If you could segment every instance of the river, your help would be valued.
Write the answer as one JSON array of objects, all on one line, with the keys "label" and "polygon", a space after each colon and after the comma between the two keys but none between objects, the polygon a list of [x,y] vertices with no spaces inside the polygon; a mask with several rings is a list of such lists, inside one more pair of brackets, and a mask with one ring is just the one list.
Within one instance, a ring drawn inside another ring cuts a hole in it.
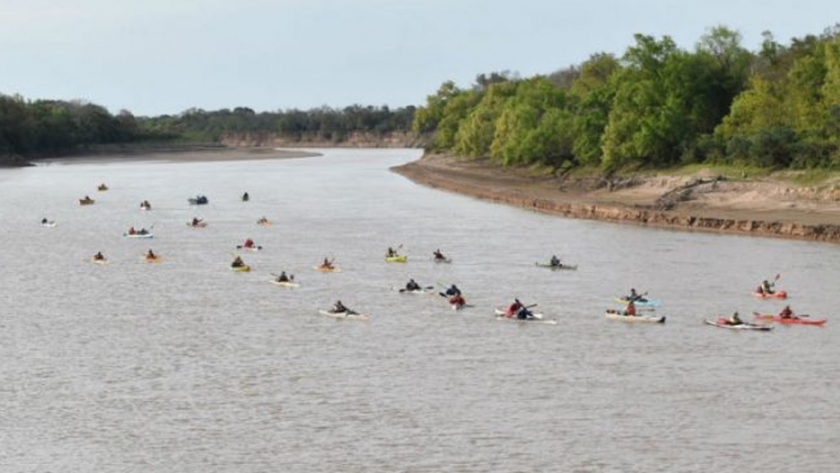
[{"label": "river", "polygon": [[[797,471],[834,471],[840,439],[840,340],[835,317],[840,261],[837,245],[663,230],[555,217],[418,186],[387,169],[419,157],[417,150],[322,150],[322,158],[201,163],[127,162],[41,166],[0,170],[0,242],[5,250],[0,331],[0,470],[13,472],[276,472]],[[777,286],[790,292],[793,311],[830,318],[825,327],[779,327],[770,333],[729,331],[703,325],[703,319],[732,313],[777,312],[784,303],[751,298],[752,287],[779,274]],[[634,325],[605,320],[603,310],[632,287],[663,300],[664,325]],[[436,295],[403,295],[391,290],[412,277],[423,285],[458,284],[473,307],[455,313]],[[557,326],[496,321],[492,312],[516,297],[558,322]],[[337,299],[371,317],[369,321],[337,320],[318,314]],[[227,268],[243,239],[251,237],[264,250],[241,255],[254,271],[240,274]],[[550,272],[533,266],[555,254],[579,270]],[[302,286],[287,290],[267,282],[281,270],[293,273]],[[385,264],[382,253],[391,245],[409,256],[406,264]],[[344,272],[323,275],[312,268],[325,257],[333,258]],[[121,234],[130,226],[151,228],[153,240],[127,239]],[[436,247],[454,259],[452,264],[434,264],[429,257]],[[145,264],[141,255],[150,248],[163,257],[160,264]],[[209,223],[205,229],[189,229],[184,223],[196,215]],[[189,206],[186,198],[207,194],[208,206]],[[111,264],[91,264],[90,255],[102,250]],[[40,226],[42,216],[57,221],[54,229]],[[274,222],[269,228],[255,225],[261,215]],[[96,205],[76,205],[86,193]],[[139,210],[141,200],[150,200],[152,211]],[[97,193],[100,181],[111,188]]]}]

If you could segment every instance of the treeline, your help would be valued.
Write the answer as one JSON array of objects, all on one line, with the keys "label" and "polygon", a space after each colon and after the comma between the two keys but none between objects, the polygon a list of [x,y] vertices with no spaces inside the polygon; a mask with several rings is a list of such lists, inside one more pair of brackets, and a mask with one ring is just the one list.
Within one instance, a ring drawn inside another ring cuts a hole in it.
[{"label": "treeline", "polygon": [[415,113],[414,131],[434,134],[430,149],[464,156],[488,158],[503,165],[539,163],[566,169],[582,166],[598,167],[606,171],[621,169],[659,168],[689,163],[720,163],[778,168],[840,167],[840,25],[825,31],[822,35],[793,39],[789,45],[779,44],[770,33],[764,33],[761,50],[754,53],[742,47],[740,34],[723,26],[712,28],[698,41],[693,51],[680,50],[671,38],[635,35],[635,43],[619,58],[609,54],[594,54],[585,63],[547,75],[522,79],[505,72],[480,75],[473,86],[463,89],[448,81]]},{"label": "treeline", "polygon": [[177,116],[162,116],[143,120],[143,127],[150,132],[172,134],[197,140],[218,141],[230,134],[272,134],[295,140],[316,140],[338,142],[345,140],[352,133],[360,132],[381,135],[397,132],[410,132],[416,107],[411,106],[392,110],[387,106],[378,107],[354,105],[340,109],[322,107],[304,111],[295,109],[284,111],[255,113],[251,108],[237,107],[232,110],[206,111],[199,109],[190,109]]},{"label": "treeline", "polygon": [[[139,127],[136,119],[130,112],[122,111],[115,116],[99,105],[77,101],[37,100],[29,102],[18,96],[10,96],[0,95],[0,156],[16,156],[29,157],[64,154],[96,145],[133,142],[152,138]],[[156,138],[169,138],[164,136]]]},{"label": "treeline", "polygon": [[190,109],[178,115],[167,115],[156,117],[137,117],[124,110],[113,116],[103,106],[79,101],[38,100],[28,101],[19,96],[0,95],[0,157],[32,157],[64,155],[87,150],[102,145],[118,145],[144,143],[167,144],[176,143],[219,143],[225,136],[242,133],[276,135],[294,140],[317,140],[341,142],[354,132],[362,132],[383,135],[395,132],[410,132],[415,110],[412,106],[392,110],[385,106],[379,107],[355,105],[341,109],[323,107],[306,111],[296,110],[256,113],[252,109],[241,107],[230,110],[209,111]]}]

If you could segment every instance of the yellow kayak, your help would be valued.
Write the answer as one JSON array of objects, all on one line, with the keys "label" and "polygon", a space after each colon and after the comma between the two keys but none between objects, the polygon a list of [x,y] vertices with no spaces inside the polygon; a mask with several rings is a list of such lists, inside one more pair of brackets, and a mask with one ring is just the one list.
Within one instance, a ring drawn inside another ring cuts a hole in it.
[{"label": "yellow kayak", "polygon": [[314,266],[314,269],[318,271],[328,273],[328,272],[332,272],[336,273],[341,272],[340,268],[336,266],[328,266],[330,267],[320,265],[318,266]]},{"label": "yellow kayak", "polygon": [[231,271],[238,272],[250,272],[251,268],[247,264],[243,266],[236,267],[232,266],[230,267]]},{"label": "yellow kayak", "polygon": [[398,256],[393,256],[387,257],[386,255],[385,260],[386,262],[401,263],[406,263],[407,261],[407,256],[405,255],[396,255]]}]

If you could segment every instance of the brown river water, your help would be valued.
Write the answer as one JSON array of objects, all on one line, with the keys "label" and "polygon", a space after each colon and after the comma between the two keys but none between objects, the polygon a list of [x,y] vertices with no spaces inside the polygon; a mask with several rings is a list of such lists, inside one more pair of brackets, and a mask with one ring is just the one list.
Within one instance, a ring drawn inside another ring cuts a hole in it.
[{"label": "brown river water", "polygon": [[[387,169],[419,157],[417,150],[323,150],[322,158],[201,163],[140,162],[41,166],[0,171],[0,245],[4,247],[0,328],[0,472],[297,472],[778,471],[837,472],[840,433],[840,340],[837,317],[840,252],[837,245],[671,231],[553,217],[418,186]],[[704,325],[702,320],[738,311],[747,320],[753,311],[779,312],[784,302],[757,300],[749,294],[760,281],[777,275],[794,311],[829,320],[825,327],[781,326],[770,332],[737,332]],[[662,301],[666,324],[630,324],[605,319],[604,310],[632,287]],[[517,297],[557,325],[498,321],[492,311]],[[455,282],[473,307],[455,313],[435,291]],[[369,321],[339,320],[319,314],[336,300],[371,317]],[[534,266],[554,254],[580,269],[554,272]],[[294,274],[301,287],[287,290],[268,282],[281,269]],[[431,295],[397,293],[409,278],[437,288]],[[312,267],[325,257],[334,258],[342,273],[321,274]],[[390,245],[409,257],[406,264],[385,263],[382,254]],[[150,228],[154,239],[128,239],[121,235],[130,226]],[[253,267],[250,273],[234,273],[227,268],[236,253]],[[250,237],[264,250],[245,254],[235,248]],[[435,265],[429,257],[438,247],[454,261]],[[163,257],[159,264],[145,264],[141,255],[150,248]],[[207,228],[189,229],[184,223],[195,216],[206,219]],[[189,206],[186,198],[207,194],[208,206]],[[110,264],[91,264],[90,255],[102,250]],[[97,200],[93,206],[75,204],[86,194]],[[42,216],[57,221],[54,228],[40,226]],[[273,221],[269,227],[255,225],[261,215]],[[150,200],[152,211],[139,210],[141,200]],[[111,188],[97,193],[100,181]]]}]

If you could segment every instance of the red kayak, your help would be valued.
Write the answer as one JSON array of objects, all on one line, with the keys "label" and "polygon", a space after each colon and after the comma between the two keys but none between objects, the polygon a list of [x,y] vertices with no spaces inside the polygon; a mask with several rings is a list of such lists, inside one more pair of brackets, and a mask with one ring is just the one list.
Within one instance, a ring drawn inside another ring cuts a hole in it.
[{"label": "red kayak", "polygon": [[764,299],[776,298],[777,299],[786,299],[788,295],[786,291],[779,290],[781,291],[776,291],[772,293],[766,294],[761,292],[755,291],[751,294],[756,297]]},{"label": "red kayak", "polygon": [[762,320],[766,320],[783,324],[790,324],[811,325],[822,326],[828,319],[812,319],[796,317],[788,318],[784,318],[777,315],[754,313],[754,318]]}]

